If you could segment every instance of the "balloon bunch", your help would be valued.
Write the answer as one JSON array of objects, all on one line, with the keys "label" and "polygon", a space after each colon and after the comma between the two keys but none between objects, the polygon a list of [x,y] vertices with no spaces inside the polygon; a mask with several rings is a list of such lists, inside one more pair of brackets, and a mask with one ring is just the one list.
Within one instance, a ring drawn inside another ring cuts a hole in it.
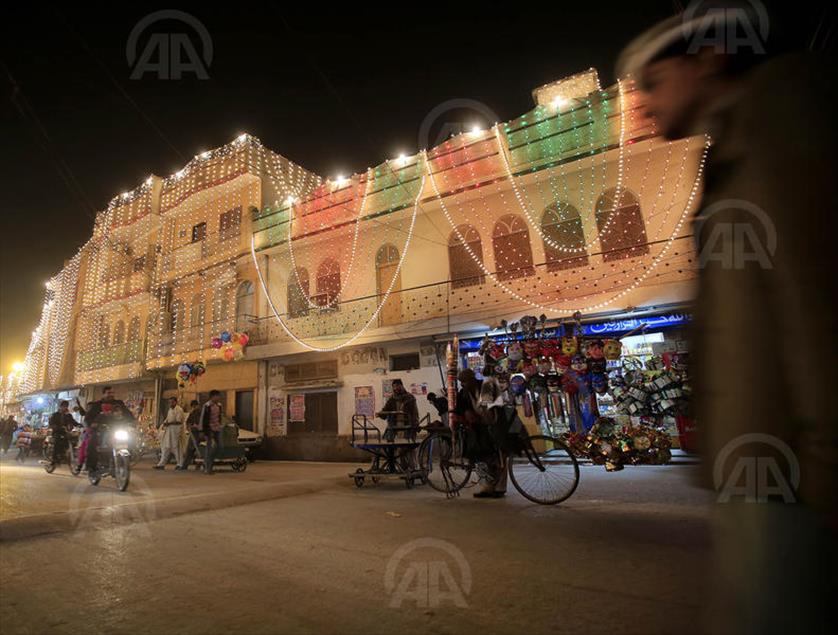
[{"label": "balloon bunch", "polygon": [[247,333],[243,332],[232,332],[225,330],[218,335],[211,338],[211,346],[213,349],[220,350],[222,358],[227,362],[243,359],[244,355],[244,349],[247,345],[249,341],[249,337]]},{"label": "balloon bunch", "polygon": [[201,361],[189,363],[183,363],[178,367],[176,377],[180,388],[184,388],[189,383],[194,384],[197,379],[206,372],[206,365]]}]

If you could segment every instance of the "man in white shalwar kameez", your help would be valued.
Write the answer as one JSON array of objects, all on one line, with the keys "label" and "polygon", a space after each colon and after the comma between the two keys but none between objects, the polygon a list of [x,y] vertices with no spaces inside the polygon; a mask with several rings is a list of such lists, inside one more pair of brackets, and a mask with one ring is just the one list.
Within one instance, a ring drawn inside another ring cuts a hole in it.
[{"label": "man in white shalwar kameez", "polygon": [[161,425],[161,437],[160,441],[161,451],[160,461],[154,468],[163,470],[170,455],[174,455],[176,462],[176,470],[180,469],[182,460],[180,440],[183,423],[185,419],[185,414],[176,397],[170,398],[170,406],[165,419]]}]

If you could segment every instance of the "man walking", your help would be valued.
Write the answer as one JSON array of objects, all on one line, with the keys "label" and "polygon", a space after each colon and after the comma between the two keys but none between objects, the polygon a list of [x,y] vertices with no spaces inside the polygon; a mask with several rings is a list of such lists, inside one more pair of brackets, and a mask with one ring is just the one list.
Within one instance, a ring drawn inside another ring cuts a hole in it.
[{"label": "man walking", "polygon": [[199,448],[202,434],[201,423],[201,410],[200,403],[196,400],[192,400],[190,404],[190,411],[186,420],[186,425],[188,432],[187,445],[183,460],[178,467],[181,470],[187,470],[194,460],[195,455]]},{"label": "man walking", "polygon": [[0,420],[0,449],[2,449],[4,455],[7,453],[11,444],[13,435],[17,425],[13,416],[8,416],[10,417]]},{"label": "man walking", "polygon": [[223,423],[222,419],[223,413],[223,408],[221,404],[221,393],[217,390],[212,390],[209,394],[209,399],[202,408],[200,418],[202,429],[206,439],[206,445],[204,463],[204,472],[209,475],[214,474],[213,469],[213,464],[216,452],[220,444],[220,440]]},{"label": "man walking", "polygon": [[173,455],[176,461],[176,465],[175,469],[179,471],[182,461],[182,455],[180,441],[180,435],[185,417],[185,413],[178,403],[177,397],[171,397],[169,401],[169,409],[165,418],[161,425],[161,454],[159,463],[155,467],[155,469],[164,470],[169,457]]},{"label": "man walking", "polygon": [[[838,560],[836,552],[838,469],[838,431],[833,397],[838,371],[831,354],[808,355],[805,342],[815,341],[820,351],[838,351],[833,303],[838,294],[834,242],[838,218],[835,99],[834,69],[807,55],[766,56],[767,43],[726,39],[748,15],[718,8],[704,15],[679,15],[655,27],[629,44],[618,63],[618,76],[631,74],[644,94],[647,110],[667,140],[703,134],[713,138],[706,168],[704,193],[693,226],[699,261],[699,281],[692,332],[693,390],[708,482],[720,489],[713,588],[715,595],[709,629],[713,632],[819,632],[830,623]],[[757,504],[724,491],[739,486],[732,478],[738,466],[753,460],[776,466],[787,486],[780,502],[769,497]]]}]

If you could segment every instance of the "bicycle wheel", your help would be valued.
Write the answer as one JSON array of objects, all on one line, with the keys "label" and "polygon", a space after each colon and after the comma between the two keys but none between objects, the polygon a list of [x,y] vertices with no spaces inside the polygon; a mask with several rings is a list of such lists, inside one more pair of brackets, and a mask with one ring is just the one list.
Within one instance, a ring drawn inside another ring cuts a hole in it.
[{"label": "bicycle wheel", "polygon": [[522,451],[509,456],[508,461],[509,476],[514,486],[524,497],[538,504],[549,505],[560,503],[570,497],[578,486],[579,478],[579,469],[577,461],[562,441],[557,438],[543,435],[535,435],[528,438]]},{"label": "bicycle wheel", "polygon": [[433,432],[421,442],[419,449],[419,465],[423,475],[423,480],[434,489],[441,492],[450,494],[459,490],[468,483],[472,472],[472,463],[462,455],[462,445],[454,446],[451,433],[439,432]]}]

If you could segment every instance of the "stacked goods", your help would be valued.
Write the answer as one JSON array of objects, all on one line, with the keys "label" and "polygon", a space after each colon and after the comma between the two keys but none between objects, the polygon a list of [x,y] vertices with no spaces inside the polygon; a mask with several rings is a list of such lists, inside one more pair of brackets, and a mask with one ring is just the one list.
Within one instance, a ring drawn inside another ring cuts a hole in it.
[{"label": "stacked goods", "polygon": [[642,424],[632,424],[621,426],[612,418],[600,417],[586,436],[581,433],[567,433],[562,437],[573,454],[580,458],[588,458],[596,465],[604,465],[607,471],[621,471],[625,465],[658,465],[667,463],[671,457],[669,436],[662,429]]}]

